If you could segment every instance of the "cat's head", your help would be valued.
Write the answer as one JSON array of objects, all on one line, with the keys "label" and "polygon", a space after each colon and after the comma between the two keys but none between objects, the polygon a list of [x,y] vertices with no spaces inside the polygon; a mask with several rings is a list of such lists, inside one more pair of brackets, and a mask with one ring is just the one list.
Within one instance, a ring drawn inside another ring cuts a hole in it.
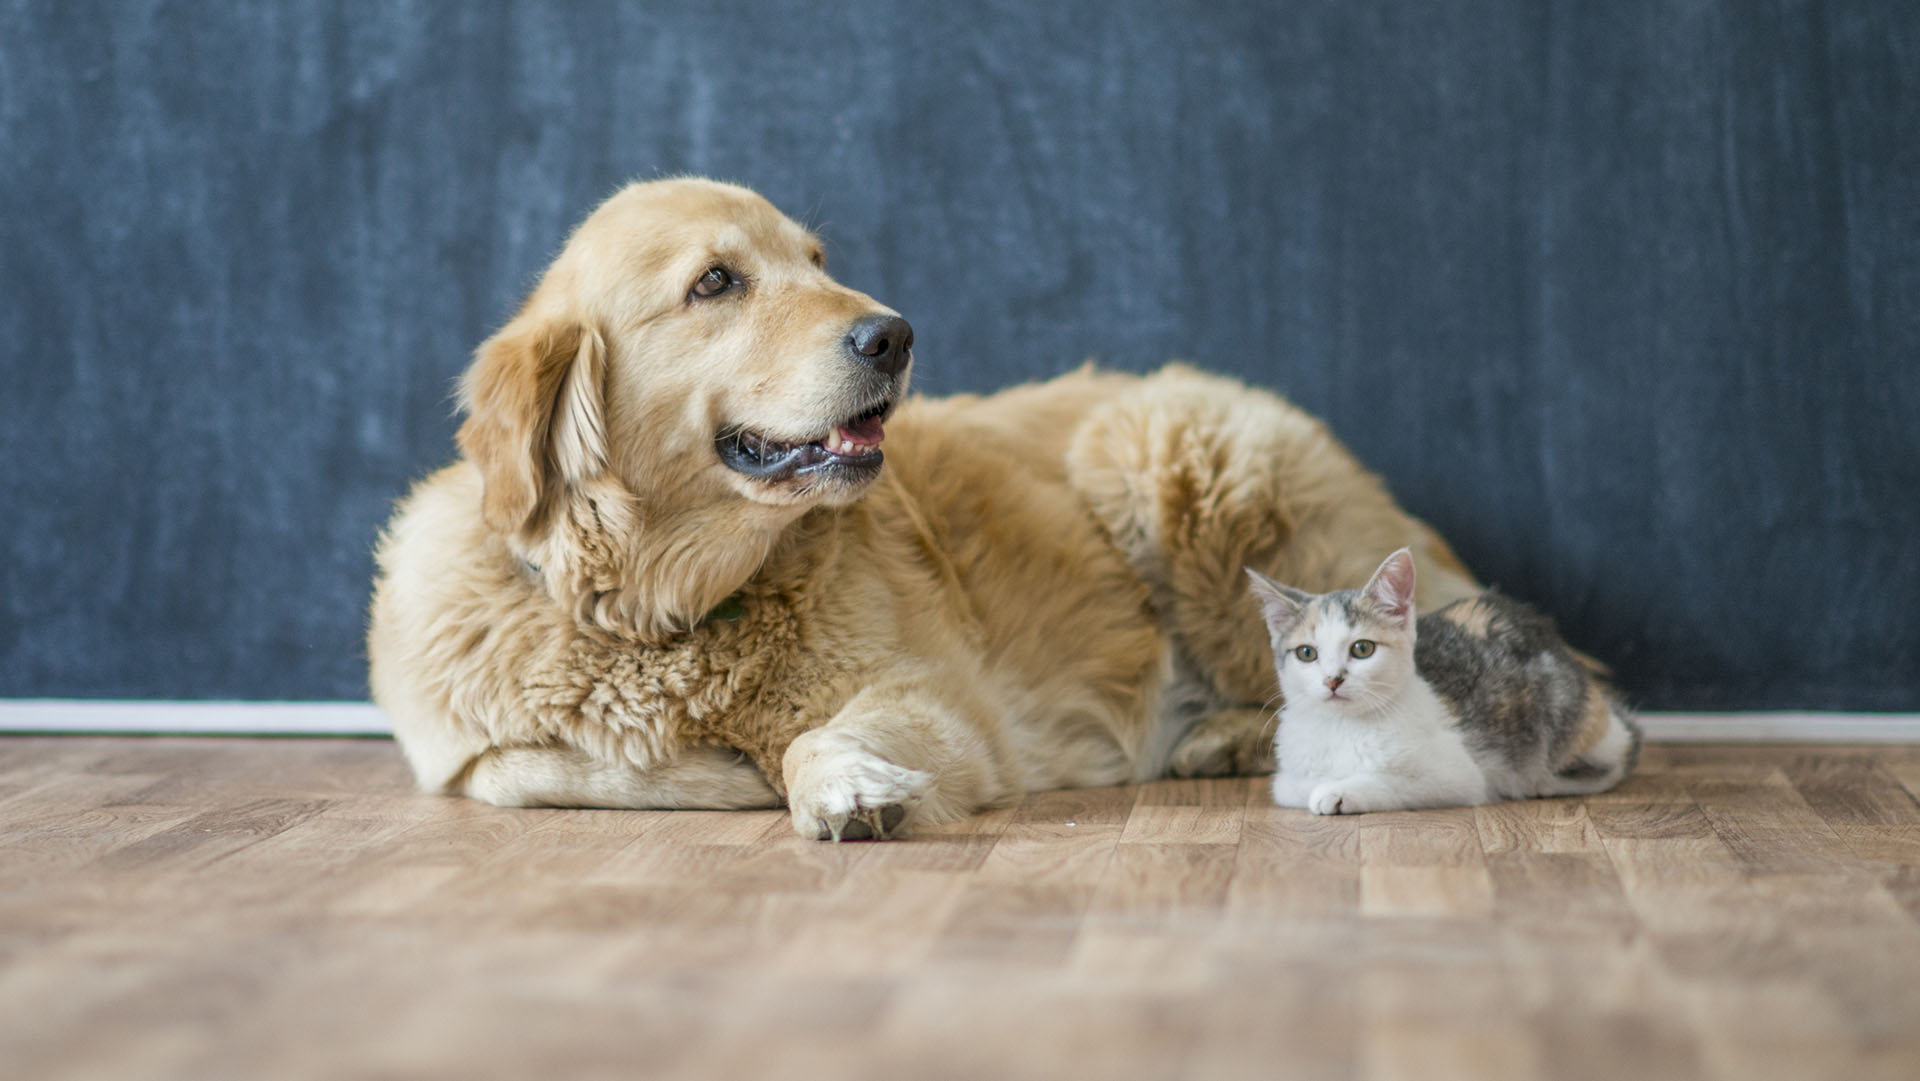
[{"label": "cat's head", "polygon": [[1362,589],[1314,595],[1269,579],[1251,568],[1247,570],[1269,631],[1280,687],[1288,705],[1318,704],[1360,715],[1377,711],[1395,702],[1415,674],[1415,570],[1411,552],[1404,548],[1387,557]]}]

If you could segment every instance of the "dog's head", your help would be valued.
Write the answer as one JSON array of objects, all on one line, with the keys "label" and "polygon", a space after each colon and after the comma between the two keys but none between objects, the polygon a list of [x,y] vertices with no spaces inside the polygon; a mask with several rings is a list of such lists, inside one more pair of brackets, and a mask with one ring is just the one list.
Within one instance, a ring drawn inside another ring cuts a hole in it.
[{"label": "dog's head", "polygon": [[609,629],[655,635],[688,625],[752,573],[781,531],[809,507],[851,503],[880,475],[884,424],[905,393],[911,364],[912,329],[898,314],[827,276],[819,240],[751,191],[700,179],[633,184],[606,201],[577,229],[516,317],[481,347],[460,388],[468,418],[459,433],[460,447],[483,475],[483,518],[588,619]]}]

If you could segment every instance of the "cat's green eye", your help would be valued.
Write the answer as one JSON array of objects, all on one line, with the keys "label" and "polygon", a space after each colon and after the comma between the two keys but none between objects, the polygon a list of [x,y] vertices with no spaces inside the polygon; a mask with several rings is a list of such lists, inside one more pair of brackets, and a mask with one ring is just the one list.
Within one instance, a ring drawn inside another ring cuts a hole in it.
[{"label": "cat's green eye", "polygon": [[1301,661],[1305,663],[1312,663],[1317,657],[1317,650],[1312,645],[1302,645],[1297,647],[1293,651],[1294,655]]},{"label": "cat's green eye", "polygon": [[1375,652],[1376,643],[1370,640],[1361,639],[1353,642],[1349,650],[1351,656],[1356,659],[1364,659],[1371,656]]}]

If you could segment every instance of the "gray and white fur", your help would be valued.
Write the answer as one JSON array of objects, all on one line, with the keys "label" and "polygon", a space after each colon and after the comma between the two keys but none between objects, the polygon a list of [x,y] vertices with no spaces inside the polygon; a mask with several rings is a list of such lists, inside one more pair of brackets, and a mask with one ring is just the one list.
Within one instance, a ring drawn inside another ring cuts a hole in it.
[{"label": "gray and white fur", "polygon": [[1283,696],[1276,745],[1275,800],[1323,814],[1473,805],[1504,799],[1589,794],[1612,788],[1632,770],[1640,742],[1639,730],[1598,667],[1565,645],[1548,618],[1523,603],[1490,590],[1422,616],[1414,612],[1414,564],[1405,548],[1388,556],[1363,589],[1311,595],[1247,570],[1266,621]]}]

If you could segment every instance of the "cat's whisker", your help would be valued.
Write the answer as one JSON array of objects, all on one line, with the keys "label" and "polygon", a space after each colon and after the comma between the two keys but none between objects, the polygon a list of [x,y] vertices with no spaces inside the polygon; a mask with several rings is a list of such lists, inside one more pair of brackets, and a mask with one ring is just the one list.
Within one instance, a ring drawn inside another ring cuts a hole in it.
[{"label": "cat's whisker", "polygon": [[1270,715],[1259,731],[1258,738],[1265,738],[1270,731],[1277,734],[1279,722],[1279,714],[1276,712]]}]

